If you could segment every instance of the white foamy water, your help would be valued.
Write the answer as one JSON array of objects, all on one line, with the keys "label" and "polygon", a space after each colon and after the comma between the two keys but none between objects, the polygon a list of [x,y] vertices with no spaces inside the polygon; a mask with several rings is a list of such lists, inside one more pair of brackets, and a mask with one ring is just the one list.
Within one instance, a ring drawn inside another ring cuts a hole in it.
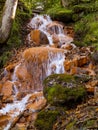
[{"label": "white foamy water", "polygon": [[11,104],[7,104],[5,107],[0,110],[0,114],[7,115],[5,114],[9,114],[12,118],[4,129],[5,130],[9,130],[10,127],[12,123],[14,118],[18,116],[19,116],[19,114],[25,110],[26,103],[27,103],[29,98],[30,98],[31,95],[29,94],[27,95],[20,101],[15,101]]},{"label": "white foamy water", "polygon": [[[36,15],[31,21],[28,25],[29,27],[33,29],[37,29],[45,33],[46,34],[50,44],[54,44],[53,43],[51,35],[47,32],[47,25],[52,22],[51,18],[47,15],[42,16],[44,15]],[[29,40],[30,40],[30,39],[29,38]]]},{"label": "white foamy water", "polygon": [[22,112],[25,108],[25,106],[28,100],[31,95],[29,94],[27,95],[20,101],[14,101],[11,105],[11,103],[6,105],[5,107],[0,110],[0,113],[4,115],[6,115],[8,112],[11,117],[15,117],[19,115],[21,111]]},{"label": "white foamy water", "polygon": [[[56,34],[59,39],[59,45],[61,46],[63,44],[69,43],[73,42],[73,38],[70,37],[64,34],[63,26],[60,24],[56,22],[53,22],[49,16],[47,15],[37,15],[33,18],[32,19],[28,25],[28,27],[32,28],[33,30],[36,29],[37,29],[45,33],[49,41],[49,44],[52,45],[53,45],[53,40],[52,35],[55,34]],[[30,41],[30,34],[28,34],[28,41]],[[50,30],[49,28],[50,26]]]},{"label": "white foamy water", "polygon": [[52,74],[60,74],[65,72],[64,67],[65,56],[63,52],[56,53],[55,55],[53,54],[51,53],[53,52],[49,52],[48,56],[49,54],[49,57],[47,65],[46,75],[48,76]]}]

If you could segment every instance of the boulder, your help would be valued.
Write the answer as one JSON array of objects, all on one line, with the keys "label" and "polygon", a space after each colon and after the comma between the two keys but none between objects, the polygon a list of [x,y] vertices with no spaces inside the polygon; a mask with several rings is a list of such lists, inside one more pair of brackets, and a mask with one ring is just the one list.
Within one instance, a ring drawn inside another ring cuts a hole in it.
[{"label": "boulder", "polygon": [[[52,73],[56,73],[58,71],[61,71],[57,73],[63,73],[63,66],[64,54],[64,50],[62,49],[53,48],[43,47],[37,47],[35,48],[31,48],[26,50],[23,55],[25,62],[26,67],[29,74],[30,73],[32,76],[32,89],[41,90],[42,90],[43,86],[42,83],[45,77],[48,77],[46,76]],[[62,67],[58,70],[57,61],[58,59],[58,61],[61,60],[62,57],[62,65],[59,67]],[[56,66],[54,69],[53,66],[56,65]]]},{"label": "boulder", "polygon": [[63,33],[63,25],[62,25],[57,22],[52,22],[47,25],[47,29],[48,33],[52,34],[50,35],[54,34],[58,34]]},{"label": "boulder", "polygon": [[53,74],[55,75],[51,75],[44,80],[44,90],[43,90],[45,98],[46,98],[48,103],[52,105],[59,106],[63,106],[61,105],[68,107],[73,107],[82,101],[86,98],[86,93],[85,84],[84,86],[85,80],[88,78],[85,76],[81,76],[81,77],[77,75],[76,76],[72,76],[67,74]]},{"label": "boulder", "polygon": [[3,97],[10,97],[13,93],[13,83],[9,81],[6,81],[3,85],[1,93],[5,96]]},{"label": "boulder", "polygon": [[11,117],[7,115],[1,115],[0,118],[0,127],[6,126],[9,121],[10,118],[11,120]]},{"label": "boulder", "polygon": [[49,42],[46,34],[43,32],[39,30],[32,30],[30,33],[30,42],[33,43],[34,46],[46,45],[50,43]]}]

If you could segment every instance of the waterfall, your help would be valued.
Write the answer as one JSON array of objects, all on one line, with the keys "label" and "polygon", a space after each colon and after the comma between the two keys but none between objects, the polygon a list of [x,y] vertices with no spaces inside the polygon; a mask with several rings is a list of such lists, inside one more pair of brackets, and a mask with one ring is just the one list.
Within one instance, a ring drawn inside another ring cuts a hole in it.
[{"label": "waterfall", "polygon": [[[32,19],[28,25],[28,27],[34,30],[37,29],[45,33],[49,41],[50,46],[51,45],[55,44],[53,42],[53,36],[55,33],[57,38],[58,36],[59,40],[59,45],[62,46],[64,44],[73,42],[73,38],[70,37],[64,34],[63,24],[62,26],[61,24],[57,22],[53,22],[49,16],[47,15],[42,16],[44,15],[40,16],[42,15],[37,15],[33,18]],[[28,34],[28,41],[30,41],[30,34]]]},{"label": "waterfall", "polygon": [[[45,47],[33,47],[28,49],[24,51],[22,59],[23,62],[20,61],[14,68],[13,70],[15,71],[11,72],[11,78],[7,79],[13,84],[14,99],[13,103],[9,103],[4,106],[0,111],[0,114],[4,115],[8,115],[7,114],[12,117],[8,124],[4,129],[5,130],[9,130],[12,124],[14,118],[18,116],[22,112],[26,109],[26,104],[28,103],[29,97],[30,99],[32,92],[34,95],[34,91],[35,93],[43,90],[43,80],[48,76],[52,74],[60,74],[65,72],[64,68],[65,54],[65,50],[61,49],[62,48],[62,45],[71,43],[73,40],[73,38],[69,37],[66,35],[64,33],[63,25],[57,22],[53,22],[49,16],[48,15],[44,15],[42,16],[36,15],[30,22],[27,26],[33,30],[35,30],[37,29],[45,33],[49,41],[49,45]],[[53,48],[50,46],[54,45],[54,41],[53,36],[54,34],[57,39],[58,37],[58,43],[57,43],[61,48]],[[26,95],[22,98],[22,96],[20,101],[17,100],[17,95],[21,93],[26,91]],[[4,73],[5,77],[9,72],[5,69]],[[28,39],[30,42],[30,34],[28,34]],[[43,94],[41,97],[41,100],[43,100]]]}]

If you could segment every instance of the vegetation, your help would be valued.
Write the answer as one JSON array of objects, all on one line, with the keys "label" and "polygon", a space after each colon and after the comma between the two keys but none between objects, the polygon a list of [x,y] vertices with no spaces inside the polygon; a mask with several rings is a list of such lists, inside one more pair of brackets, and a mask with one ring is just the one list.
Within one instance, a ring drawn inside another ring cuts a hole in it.
[{"label": "vegetation", "polygon": [[[8,41],[5,45],[1,46],[0,44],[1,48],[0,53],[0,68],[2,68],[8,60],[10,57],[12,53],[11,52],[12,49],[14,48],[18,48],[23,45],[23,39],[22,34],[25,34],[23,33],[27,34],[25,29],[24,31],[23,29],[23,25],[27,22],[30,17],[31,19],[32,13],[32,5],[30,4],[30,0],[24,1],[26,0],[19,0],[17,11],[15,20],[14,21],[10,37]],[[5,0],[1,1],[0,2],[0,14],[2,14],[3,7],[5,2]],[[0,18],[1,20],[1,16]]]},{"label": "vegetation", "polygon": [[53,125],[56,121],[58,116],[59,116],[59,112],[56,110],[42,110],[38,115],[36,122],[35,120],[35,125],[38,130],[52,130],[53,129]]},{"label": "vegetation", "polygon": [[[45,88],[44,86],[44,95],[46,98],[49,104],[60,106],[62,106],[73,107],[78,103],[84,100],[86,96],[86,91],[84,87],[83,86],[83,79],[79,77],[75,76],[68,75],[64,74],[54,74],[56,75],[52,75],[45,79],[44,84]],[[79,81],[80,79],[80,83]]]}]

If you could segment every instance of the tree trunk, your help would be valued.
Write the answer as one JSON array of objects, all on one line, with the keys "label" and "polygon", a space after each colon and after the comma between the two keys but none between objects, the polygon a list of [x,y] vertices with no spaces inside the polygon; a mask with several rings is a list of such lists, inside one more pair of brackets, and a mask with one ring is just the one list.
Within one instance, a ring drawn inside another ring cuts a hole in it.
[{"label": "tree trunk", "polygon": [[18,0],[6,0],[3,12],[1,24],[0,33],[0,44],[6,43],[6,42],[9,38],[11,32],[12,26],[15,16],[18,2]]},{"label": "tree trunk", "polygon": [[68,5],[68,0],[61,0],[61,4],[63,7],[67,7]]}]

